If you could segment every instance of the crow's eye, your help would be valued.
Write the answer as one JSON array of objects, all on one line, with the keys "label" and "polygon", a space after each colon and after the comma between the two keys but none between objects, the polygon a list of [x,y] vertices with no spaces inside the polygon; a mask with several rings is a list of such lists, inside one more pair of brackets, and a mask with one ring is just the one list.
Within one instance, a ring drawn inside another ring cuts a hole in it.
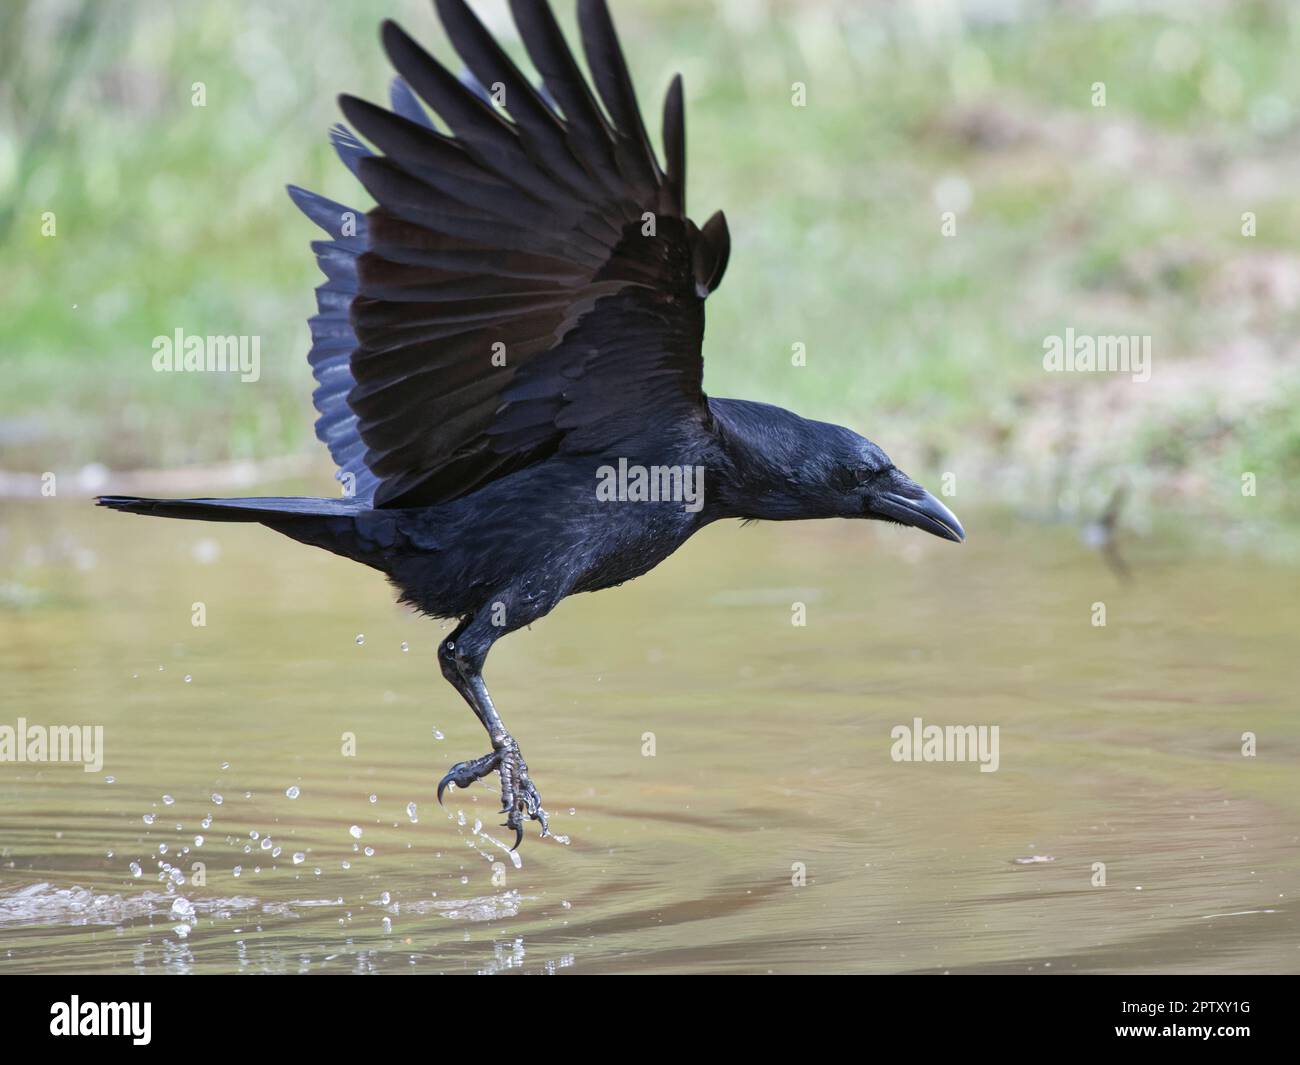
[{"label": "crow's eye", "polygon": [[861,486],[871,479],[874,475],[874,471],[868,467],[859,467],[853,471],[853,480],[856,485]]}]

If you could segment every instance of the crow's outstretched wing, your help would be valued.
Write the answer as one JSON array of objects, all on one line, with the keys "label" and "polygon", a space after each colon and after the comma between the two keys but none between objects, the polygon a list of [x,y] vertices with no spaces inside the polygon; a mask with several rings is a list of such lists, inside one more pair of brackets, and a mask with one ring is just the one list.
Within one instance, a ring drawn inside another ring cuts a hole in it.
[{"label": "crow's outstretched wing", "polygon": [[[457,79],[392,22],[382,26],[383,46],[401,77],[394,87],[391,112],[347,95],[340,100],[344,114],[375,152],[337,128],[334,144],[378,204],[349,236],[339,206],[293,189],[298,204],[335,239],[314,246],[327,276],[313,328],[318,434],[377,507],[421,506],[448,500],[558,452],[606,451],[655,423],[707,418],[702,379],[703,300],[722,278],[730,246],[721,212],[700,229],[685,216],[683,99],[680,78],[673,79],[664,104],[665,168],[661,169],[644,127],[623,57],[604,0],[578,0],[581,37],[599,101],[588,86],[547,5],[539,0],[511,0],[515,23],[542,84],[534,88],[462,0],[435,0],[439,16],[468,70]],[[420,100],[446,125],[435,128]]]}]

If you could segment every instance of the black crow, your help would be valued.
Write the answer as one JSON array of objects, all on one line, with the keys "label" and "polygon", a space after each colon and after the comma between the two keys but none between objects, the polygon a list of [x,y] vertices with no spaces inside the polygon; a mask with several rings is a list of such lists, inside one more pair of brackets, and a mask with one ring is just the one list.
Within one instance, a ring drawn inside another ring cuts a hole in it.
[{"label": "black crow", "polygon": [[317,432],[338,466],[343,498],[146,499],[106,495],[97,502],[119,510],[170,517],[255,523],[384,571],[404,602],[429,615],[459,622],[438,649],[441,670],[488,730],[492,752],[451,767],[437,791],[499,773],[503,813],[519,844],[528,818],[548,830],[546,815],[518,745],[502,723],[481,675],[488,651],[498,638],[544,616],[569,594],[612,587],[649,571],[703,526],[722,518],[786,520],[839,517],[887,520],[960,542],[965,534],[950,510],[897,469],[877,445],[844,427],[809,420],[767,403],[707,398],[702,390],[703,301],[722,279],[729,255],[729,232],[721,211],[699,227],[685,213],[683,82],[674,77],[663,104],[664,165],[650,144],[605,0],[578,0],[578,19],[594,95],[545,2],[512,0],[513,19],[542,84],[523,75],[462,0],[435,0],[440,19],[467,69],[457,78],[391,21],[382,25],[382,43],[397,72],[389,110],[347,95],[339,99],[345,116],[373,149],[341,125],[332,132],[336,150],[378,204],[365,214],[292,186],[291,198],[330,238],[312,245],[327,281],[318,288],[309,359],[316,379]]}]

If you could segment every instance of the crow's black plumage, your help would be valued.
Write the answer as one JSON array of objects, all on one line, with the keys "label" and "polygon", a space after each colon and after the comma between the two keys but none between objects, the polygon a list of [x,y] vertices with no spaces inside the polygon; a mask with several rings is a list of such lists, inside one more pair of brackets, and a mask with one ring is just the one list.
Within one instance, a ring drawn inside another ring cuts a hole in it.
[{"label": "crow's black plumage", "polygon": [[956,542],[965,536],[952,512],[895,468],[879,447],[851,431],[760,403],[707,398],[702,391],[703,304],[726,270],[730,236],[720,211],[699,228],[685,215],[683,85],[674,78],[664,105],[665,168],[661,168],[645,129],[604,0],[578,0],[579,26],[597,100],[544,2],[511,0],[515,21],[541,85],[525,78],[462,0],[436,0],[437,13],[468,70],[456,78],[390,21],[382,26],[382,42],[397,72],[389,110],[344,95],[343,113],[374,151],[342,125],[332,133],[338,153],[378,203],[367,215],[291,186],[292,199],[330,238],[312,245],[325,276],[311,323],[317,430],[339,468],[343,499],[277,498],[158,500],[106,495],[99,502],[114,509],[170,517],[256,523],[383,571],[414,608],[459,622],[438,650],[442,671],[487,728],[492,752],[452,768],[437,790],[500,773],[504,813],[519,842],[527,819],[547,820],[519,747],[499,719],[481,675],[494,640],[547,614],[565,596],[619,584],[654,568],[699,528],[721,518],[876,518],[911,525]]}]

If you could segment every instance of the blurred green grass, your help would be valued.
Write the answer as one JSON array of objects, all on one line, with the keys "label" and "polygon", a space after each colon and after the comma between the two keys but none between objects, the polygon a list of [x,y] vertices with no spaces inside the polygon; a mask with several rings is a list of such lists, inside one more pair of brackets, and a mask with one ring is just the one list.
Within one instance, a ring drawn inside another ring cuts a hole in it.
[{"label": "blurred green grass", "polygon": [[[734,240],[728,278],[709,302],[705,386],[710,393],[782,402],[811,417],[842,421],[878,440],[905,468],[975,477],[986,495],[1044,499],[1060,487],[1063,466],[1079,492],[1130,479],[1142,494],[1231,504],[1242,471],[1257,472],[1265,509],[1292,509],[1299,458],[1300,207],[1297,203],[1300,10],[1281,0],[1166,5],[989,1],[968,4],[617,0],[611,3],[652,130],[669,75],[682,71],[688,95],[688,199],[696,219],[725,208]],[[319,278],[307,245],[316,233],[283,193],[290,181],[364,209],[370,201],[334,157],[326,140],[339,91],[384,100],[390,74],[377,41],[377,19],[390,14],[438,55],[450,56],[429,4],[413,0],[385,3],[94,3],[9,1],[0,17],[0,202],[10,211],[0,268],[4,307],[1,467],[39,470],[99,461],[113,467],[168,467],[312,449],[306,322]],[[1080,333],[1152,334],[1156,374],[1143,386],[1106,375],[1045,375],[1041,340],[1070,326]],[[153,373],[151,339],[174,331],[262,336],[262,380]],[[500,3],[476,3],[494,27],[507,28]],[[957,234],[940,235],[941,210],[956,210]],[[1257,213],[1258,236],[1241,236],[1241,212]],[[807,84],[807,107],[791,106],[791,83]],[[41,236],[44,211],[56,212],[57,237]],[[207,106],[191,106],[192,83],[205,83]],[[1106,107],[1091,106],[1093,83],[1106,83]],[[806,345],[807,366],[791,366],[793,344]],[[570,4],[555,5],[571,30]]]}]

